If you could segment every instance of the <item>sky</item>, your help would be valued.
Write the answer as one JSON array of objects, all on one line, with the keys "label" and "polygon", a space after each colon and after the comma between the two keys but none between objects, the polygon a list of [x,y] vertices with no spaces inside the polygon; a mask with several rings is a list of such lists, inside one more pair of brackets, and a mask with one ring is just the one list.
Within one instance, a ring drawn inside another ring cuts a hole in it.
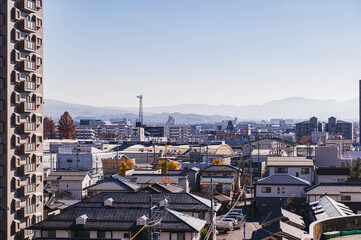
[{"label": "sky", "polygon": [[167,106],[192,103],[216,105],[251,105],[294,96],[317,99],[334,99],[342,101],[358,97],[358,81],[361,77],[361,1],[343,0],[254,0],[250,1],[236,0],[100,0],[52,0],[44,2],[44,98],[74,103],[98,106],[133,107],[138,105],[137,95],[142,94],[144,98],[144,106]]}]

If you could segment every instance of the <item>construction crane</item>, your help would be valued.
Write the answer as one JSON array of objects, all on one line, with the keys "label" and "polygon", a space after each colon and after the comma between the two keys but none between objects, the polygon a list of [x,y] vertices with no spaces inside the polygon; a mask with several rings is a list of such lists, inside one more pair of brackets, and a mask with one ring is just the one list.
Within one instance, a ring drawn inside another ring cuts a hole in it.
[{"label": "construction crane", "polygon": [[137,123],[136,122],[137,127],[142,127],[143,125],[143,95],[140,95],[136,97],[139,98],[139,115]]}]

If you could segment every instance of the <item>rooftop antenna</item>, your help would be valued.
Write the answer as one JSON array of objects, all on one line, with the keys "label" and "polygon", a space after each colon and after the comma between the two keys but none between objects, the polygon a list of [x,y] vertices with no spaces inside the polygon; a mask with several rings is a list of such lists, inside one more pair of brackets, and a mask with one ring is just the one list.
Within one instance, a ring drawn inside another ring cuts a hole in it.
[{"label": "rooftop antenna", "polygon": [[139,98],[139,115],[137,125],[137,127],[141,127],[143,124],[143,95],[140,95],[136,97]]}]

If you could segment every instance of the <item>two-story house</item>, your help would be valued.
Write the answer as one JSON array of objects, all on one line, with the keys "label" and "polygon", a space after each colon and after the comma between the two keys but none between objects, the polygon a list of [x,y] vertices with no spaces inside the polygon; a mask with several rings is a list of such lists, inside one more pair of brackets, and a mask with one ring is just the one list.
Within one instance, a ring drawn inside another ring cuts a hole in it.
[{"label": "two-story house", "polygon": [[267,164],[268,172],[270,176],[277,174],[278,175],[291,175],[305,180],[310,183],[314,182],[314,164],[312,159],[308,159],[304,157],[268,157]]}]

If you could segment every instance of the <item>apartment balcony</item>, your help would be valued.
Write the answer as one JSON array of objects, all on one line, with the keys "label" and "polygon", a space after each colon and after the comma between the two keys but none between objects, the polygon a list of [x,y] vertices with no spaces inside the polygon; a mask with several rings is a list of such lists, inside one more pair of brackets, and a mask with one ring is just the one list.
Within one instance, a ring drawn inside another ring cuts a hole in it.
[{"label": "apartment balcony", "polygon": [[36,103],[34,102],[22,102],[21,105],[21,109],[23,113],[26,113],[31,112],[36,110]]},{"label": "apartment balcony", "polygon": [[23,207],[20,211],[20,215],[22,218],[26,218],[27,217],[35,212],[36,212],[36,204],[30,204],[32,205],[27,205]]},{"label": "apartment balcony", "polygon": [[36,171],[36,164],[34,163],[29,163],[31,164],[26,164],[22,166],[21,166],[20,170],[20,174],[23,176],[29,175],[35,171]]},{"label": "apartment balcony", "polygon": [[21,43],[21,50],[25,52],[35,52],[36,50],[36,43],[28,40],[22,40]]},{"label": "apartment balcony", "polygon": [[21,0],[20,3],[20,8],[21,10],[26,12],[35,13],[37,11],[36,2],[31,0]]},{"label": "apartment balcony", "polygon": [[21,19],[20,26],[20,30],[21,30],[25,32],[35,33],[36,31],[36,23],[30,20],[26,19]]},{"label": "apartment balcony", "polygon": [[33,235],[34,231],[33,230],[29,230],[24,228],[25,229],[21,229],[20,232],[20,238],[23,239],[30,239]]},{"label": "apartment balcony", "polygon": [[20,64],[21,71],[30,72],[35,71],[36,69],[36,62],[24,60],[22,61],[21,62],[21,66]]},{"label": "apartment balcony", "polygon": [[24,143],[26,144],[22,144],[21,147],[21,153],[24,154],[30,154],[36,151],[36,143]]},{"label": "apartment balcony", "polygon": [[24,133],[30,133],[34,131],[36,131],[37,127],[36,129],[36,123],[30,122],[25,122],[27,123],[22,123],[21,126],[21,132]]},{"label": "apartment balcony", "polygon": [[31,81],[25,81],[21,82],[21,88],[20,88],[22,92],[31,92],[35,90],[36,90],[36,83]]},{"label": "apartment balcony", "polygon": [[[22,187],[20,193],[21,196],[23,197],[27,196],[36,191],[36,184],[34,183],[30,184],[28,184]],[[25,210],[25,212],[28,212],[28,210]]]}]

